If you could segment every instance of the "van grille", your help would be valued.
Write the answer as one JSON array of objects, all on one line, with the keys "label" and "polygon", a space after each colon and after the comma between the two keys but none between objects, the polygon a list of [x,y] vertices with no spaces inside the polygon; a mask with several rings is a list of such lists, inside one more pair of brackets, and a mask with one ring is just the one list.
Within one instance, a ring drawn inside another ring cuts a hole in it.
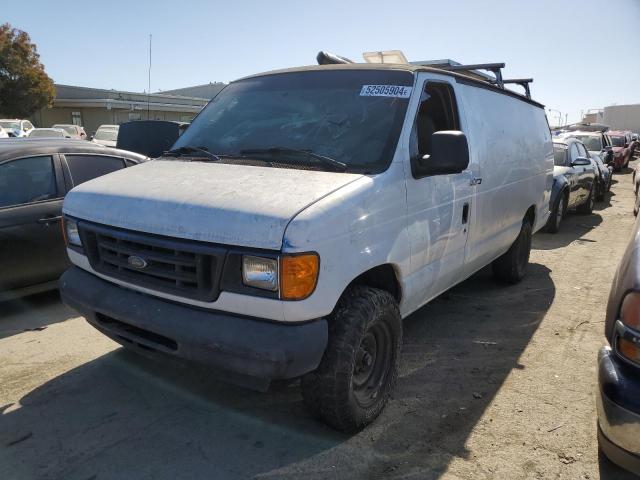
[{"label": "van grille", "polygon": [[93,269],[100,273],[143,287],[183,297],[204,301],[213,301],[218,298],[220,271],[224,260],[225,252],[222,248],[191,241],[135,232],[81,222],[79,228],[89,261]]}]

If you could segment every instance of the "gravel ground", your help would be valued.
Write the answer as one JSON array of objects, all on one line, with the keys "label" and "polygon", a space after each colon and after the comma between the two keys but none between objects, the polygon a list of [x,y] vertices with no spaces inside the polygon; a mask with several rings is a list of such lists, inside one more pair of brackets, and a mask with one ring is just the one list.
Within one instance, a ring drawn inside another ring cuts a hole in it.
[{"label": "gravel ground", "polygon": [[260,395],[211,380],[205,370],[142,359],[124,351],[60,303],[56,293],[0,304],[0,479],[82,479],[270,478],[551,479],[620,479],[633,478],[597,455],[595,402],[597,350],[603,342],[603,312],[614,272],[634,225],[631,174],[618,174],[611,193],[591,216],[569,215],[558,235],[536,234],[528,278],[517,286],[505,287],[494,283],[487,268],[406,319],[401,377],[394,396],[383,415],[370,427],[353,437],[339,434],[310,419],[303,407],[296,384]]}]

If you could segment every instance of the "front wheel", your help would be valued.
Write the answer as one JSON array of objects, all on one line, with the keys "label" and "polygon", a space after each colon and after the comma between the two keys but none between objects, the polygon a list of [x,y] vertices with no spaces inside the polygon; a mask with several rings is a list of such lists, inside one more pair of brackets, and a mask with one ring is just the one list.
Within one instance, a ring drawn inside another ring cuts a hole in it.
[{"label": "front wheel", "polygon": [[529,261],[532,239],[532,223],[526,218],[522,224],[521,230],[518,236],[507,252],[492,262],[493,275],[499,280],[511,284],[517,283],[524,278]]},{"label": "front wheel", "polygon": [[545,230],[549,233],[556,233],[559,231],[560,225],[566,211],[566,206],[565,195],[561,192],[556,199],[552,208]]},{"label": "front wheel", "polygon": [[338,430],[349,433],[358,431],[372,422],[381,412],[388,401],[397,379],[402,339],[402,323],[397,302],[390,293],[374,288],[363,286],[354,286],[345,293],[329,320],[329,343],[319,366],[315,371],[303,376],[301,384],[304,403],[312,414]]}]

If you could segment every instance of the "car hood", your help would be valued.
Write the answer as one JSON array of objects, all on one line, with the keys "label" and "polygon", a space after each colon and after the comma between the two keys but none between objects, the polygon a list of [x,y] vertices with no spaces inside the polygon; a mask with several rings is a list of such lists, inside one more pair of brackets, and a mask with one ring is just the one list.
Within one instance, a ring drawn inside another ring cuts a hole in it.
[{"label": "car hood", "polygon": [[225,244],[270,249],[280,249],[285,229],[291,219],[298,213],[321,198],[362,177],[354,174],[250,166],[205,162],[191,162],[179,160],[154,160],[89,181],[73,189],[65,198],[63,211],[67,215],[103,224],[161,235]]}]

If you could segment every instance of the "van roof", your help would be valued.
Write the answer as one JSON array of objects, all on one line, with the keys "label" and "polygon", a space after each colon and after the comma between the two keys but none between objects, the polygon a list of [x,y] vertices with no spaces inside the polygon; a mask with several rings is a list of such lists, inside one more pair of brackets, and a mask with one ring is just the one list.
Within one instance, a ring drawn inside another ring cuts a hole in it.
[{"label": "van roof", "polygon": [[455,78],[459,83],[463,83],[491,90],[498,93],[513,97],[540,108],[544,108],[544,105],[512,90],[500,88],[493,84],[468,75],[438,68],[421,65],[403,64],[351,63],[343,64],[311,65],[269,71],[240,78],[231,83],[251,78],[263,76],[309,71],[342,70],[387,70],[406,71],[411,73],[428,72],[449,76]]}]

